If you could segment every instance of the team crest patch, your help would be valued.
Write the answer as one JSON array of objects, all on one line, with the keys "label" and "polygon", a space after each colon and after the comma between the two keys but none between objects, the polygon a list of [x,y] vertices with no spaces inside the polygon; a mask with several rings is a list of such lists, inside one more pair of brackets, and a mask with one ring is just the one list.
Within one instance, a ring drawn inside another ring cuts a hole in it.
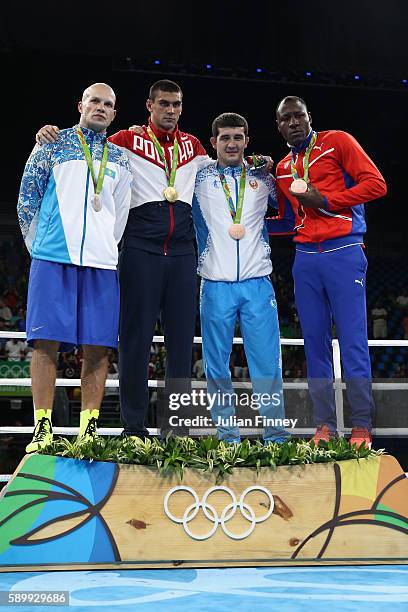
[{"label": "team crest patch", "polygon": [[255,190],[258,189],[259,185],[257,181],[255,179],[251,179],[249,182],[249,184],[251,187],[251,188]]},{"label": "team crest patch", "polygon": [[213,187],[216,189],[218,189],[220,185],[218,180],[216,178],[213,183]]},{"label": "team crest patch", "polygon": [[285,171],[289,166],[290,162],[288,160],[287,162],[285,162],[284,167]]}]

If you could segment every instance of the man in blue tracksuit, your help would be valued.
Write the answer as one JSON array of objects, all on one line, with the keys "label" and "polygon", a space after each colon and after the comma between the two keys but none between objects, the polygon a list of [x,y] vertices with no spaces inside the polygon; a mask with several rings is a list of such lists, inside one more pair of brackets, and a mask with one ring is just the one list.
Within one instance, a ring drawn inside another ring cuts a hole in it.
[{"label": "man in blue tracksuit", "polygon": [[199,255],[198,272],[202,278],[200,309],[203,351],[209,396],[215,399],[211,412],[220,439],[239,443],[240,436],[235,417],[236,397],[233,392],[229,364],[236,320],[239,320],[254,393],[260,401],[256,405],[260,414],[257,419],[253,413],[252,423],[264,425],[264,441],[283,441],[289,436],[282,426],[284,413],[278,316],[274,291],[269,276],[272,270],[268,237],[264,220],[270,197],[275,201],[275,187],[273,178],[266,171],[250,169],[244,161],[244,152],[248,142],[248,124],[243,117],[234,113],[224,113],[213,121],[211,142],[217,153],[217,161],[211,163],[197,174],[193,203],[193,215],[196,231]]}]

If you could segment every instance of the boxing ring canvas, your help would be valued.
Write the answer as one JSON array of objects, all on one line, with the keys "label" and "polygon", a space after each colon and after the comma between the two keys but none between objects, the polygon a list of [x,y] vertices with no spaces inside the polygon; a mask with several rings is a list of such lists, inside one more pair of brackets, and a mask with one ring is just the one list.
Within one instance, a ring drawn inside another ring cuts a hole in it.
[{"label": "boxing ring canvas", "polygon": [[165,478],[155,468],[100,461],[87,461],[54,456],[33,454],[24,458],[0,498],[0,570],[103,568],[108,567],[200,567],[245,565],[302,564],[401,563],[408,562],[408,480],[395,458],[386,455],[331,463],[259,469],[237,468],[218,483],[214,474],[186,468],[182,481],[176,474]]}]

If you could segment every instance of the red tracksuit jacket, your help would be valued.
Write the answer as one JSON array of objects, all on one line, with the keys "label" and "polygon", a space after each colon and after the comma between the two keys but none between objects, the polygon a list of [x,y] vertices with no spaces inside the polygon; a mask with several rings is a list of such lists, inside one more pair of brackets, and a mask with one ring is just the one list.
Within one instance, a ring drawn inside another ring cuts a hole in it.
[{"label": "red tracksuit jacket", "polygon": [[[313,243],[323,250],[334,243],[338,246],[362,242],[366,227],[364,211],[364,203],[385,195],[387,190],[385,181],[378,169],[359,144],[351,135],[342,131],[331,130],[318,132],[316,142],[309,159],[309,180],[325,198],[326,203],[324,207],[319,209],[303,208],[288,190],[292,181],[291,167],[292,151],[278,163],[276,171],[279,217],[275,220],[286,221],[285,227],[272,221],[269,225],[270,233],[290,233],[291,228],[296,233],[294,241],[298,243]],[[300,179],[304,176],[303,160],[312,132],[300,150],[295,155],[295,163]]]}]

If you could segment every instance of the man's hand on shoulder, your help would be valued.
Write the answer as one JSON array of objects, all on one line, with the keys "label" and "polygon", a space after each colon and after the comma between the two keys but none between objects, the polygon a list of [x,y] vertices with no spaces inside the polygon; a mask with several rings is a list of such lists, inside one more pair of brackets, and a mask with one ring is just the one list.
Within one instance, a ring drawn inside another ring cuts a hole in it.
[{"label": "man's hand on shoulder", "polygon": [[41,145],[44,144],[50,144],[55,142],[58,140],[60,131],[58,127],[53,125],[46,125],[41,128],[37,131],[35,139],[37,144]]},{"label": "man's hand on shoulder", "polygon": [[265,155],[253,154],[245,158],[248,163],[252,169],[258,169],[270,173],[272,170],[274,163],[273,159],[269,156]]},{"label": "man's hand on shoulder", "polygon": [[326,201],[323,195],[310,183],[308,185],[308,189],[305,193],[299,194],[291,193],[298,201],[303,207],[316,209],[321,208],[325,208],[326,204]]},{"label": "man's hand on shoulder", "polygon": [[134,132],[139,135],[143,135],[144,131],[142,127],[138,125],[133,125],[129,127],[128,130]]}]

